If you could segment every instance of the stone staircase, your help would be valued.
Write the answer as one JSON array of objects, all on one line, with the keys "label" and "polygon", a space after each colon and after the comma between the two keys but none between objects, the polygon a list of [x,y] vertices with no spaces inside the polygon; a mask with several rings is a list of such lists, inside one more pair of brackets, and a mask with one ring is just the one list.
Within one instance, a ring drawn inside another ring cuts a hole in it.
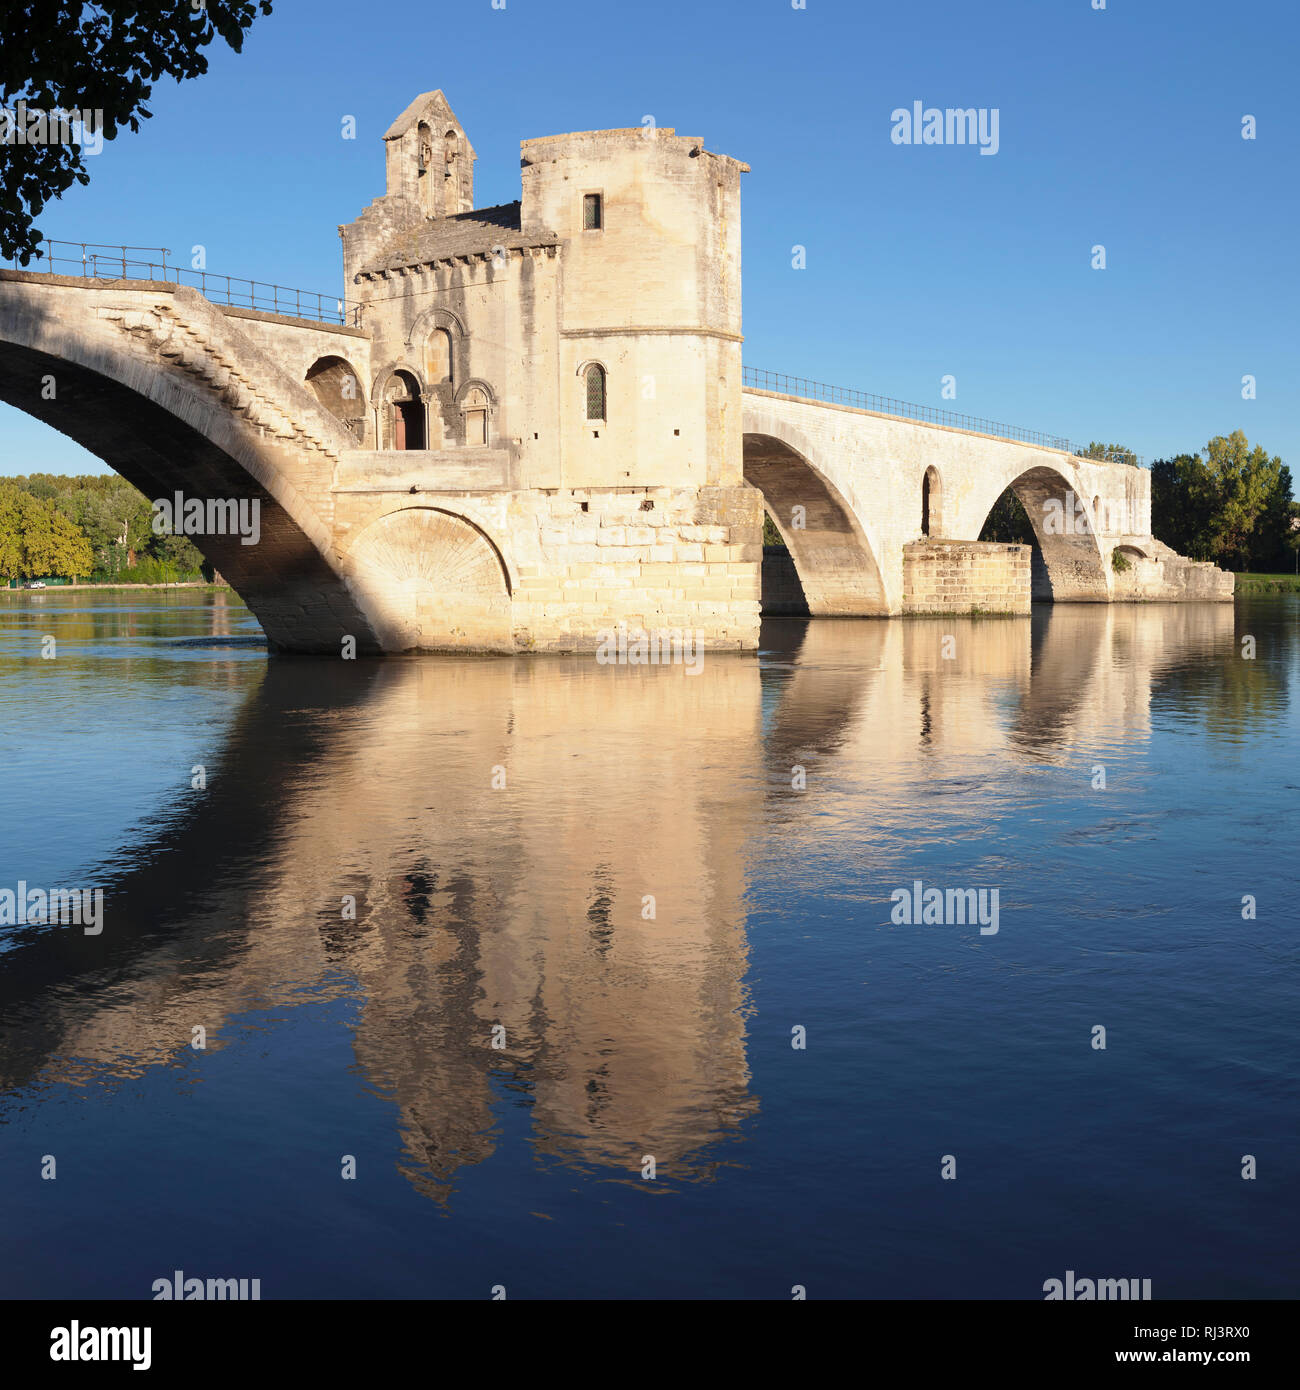
[{"label": "stone staircase", "polygon": [[307,389],[291,379],[222,313],[196,292],[180,286],[176,293],[143,306],[100,305],[96,316],[111,323],[215,395],[278,452],[278,465],[288,482],[326,520],[331,510],[330,494],[341,454],[355,448],[355,437],[311,396]]}]

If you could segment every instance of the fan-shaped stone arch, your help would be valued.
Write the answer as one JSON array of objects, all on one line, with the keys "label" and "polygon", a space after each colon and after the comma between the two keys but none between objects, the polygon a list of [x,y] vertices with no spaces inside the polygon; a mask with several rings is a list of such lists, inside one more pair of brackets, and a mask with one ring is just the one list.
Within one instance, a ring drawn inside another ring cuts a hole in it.
[{"label": "fan-shaped stone arch", "polygon": [[512,651],[510,573],[498,548],[481,529],[463,516],[433,507],[419,506],[392,511],[367,526],[351,544],[342,562],[348,583],[366,596],[367,610],[387,651],[462,649],[485,651]]}]

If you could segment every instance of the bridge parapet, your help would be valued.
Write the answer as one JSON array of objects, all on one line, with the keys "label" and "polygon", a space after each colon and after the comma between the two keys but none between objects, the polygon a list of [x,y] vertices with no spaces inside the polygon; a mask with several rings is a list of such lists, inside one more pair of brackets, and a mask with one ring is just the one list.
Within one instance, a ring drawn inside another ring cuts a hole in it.
[{"label": "bridge parapet", "polygon": [[47,274],[72,280],[92,280],[107,284],[133,282],[183,284],[195,289],[211,302],[308,321],[354,324],[360,307],[338,296],[168,264],[171,249],[54,241],[45,241],[35,255],[48,269],[35,271],[11,261],[9,268],[29,274]]},{"label": "bridge parapet", "polygon": [[1068,438],[924,405],[906,402],[894,398],[746,366],[743,370],[743,388],[788,399],[842,407],[891,418],[910,420],[968,433],[1031,444],[1081,459],[1144,466],[1141,456],[1124,453],[1089,452],[1089,447],[1071,443]]}]

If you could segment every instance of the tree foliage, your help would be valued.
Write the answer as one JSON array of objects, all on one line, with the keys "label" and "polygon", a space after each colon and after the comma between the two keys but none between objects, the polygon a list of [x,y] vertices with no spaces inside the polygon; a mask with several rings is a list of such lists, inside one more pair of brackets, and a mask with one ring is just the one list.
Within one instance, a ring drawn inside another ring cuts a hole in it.
[{"label": "tree foliage", "polygon": [[1138,463],[1136,454],[1126,446],[1118,444],[1108,444],[1092,441],[1079,457],[1107,461],[1136,467]]},{"label": "tree foliage", "polygon": [[[257,13],[270,14],[271,0],[205,0],[199,7],[184,0],[42,0],[18,6],[18,14],[7,17],[0,52],[0,108],[17,112],[19,103],[42,113],[60,111],[95,112],[105,140],[114,139],[122,125],[135,132],[151,114],[146,105],[159,78],[189,79],[207,72],[206,47],[219,36],[237,53]],[[73,183],[88,184],[85,147],[77,143],[12,143],[5,145],[0,167],[0,255],[28,263],[42,238],[33,225],[49,201],[59,198]]]},{"label": "tree foliage", "polygon": [[1030,519],[1022,503],[1011,488],[1007,488],[998,498],[986,519],[978,539],[984,541],[1033,545],[1037,543]]},{"label": "tree foliage", "polygon": [[1278,456],[1270,456],[1262,446],[1251,447],[1243,431],[1210,439],[1202,455],[1183,454],[1155,461],[1152,467],[1152,526],[1157,538],[1195,559],[1211,560],[1233,570],[1266,571],[1290,565],[1300,533],[1295,524],[1300,512],[1291,496],[1291,472]]},{"label": "tree foliage", "polygon": [[[7,504],[0,509],[0,577],[7,579],[62,575],[117,579],[140,564],[155,566],[169,580],[201,572],[204,559],[188,537],[153,534],[151,502],[129,482],[117,475],[70,476],[34,474],[2,481]],[[68,548],[74,535],[85,543],[86,550]]]},{"label": "tree foliage", "polygon": [[73,577],[90,574],[94,560],[92,548],[85,534],[62,514],[50,501],[32,495],[8,482],[0,485],[0,576],[6,579],[57,576]]},{"label": "tree foliage", "polygon": [[765,511],[762,542],[765,547],[776,547],[786,549],[785,542],[769,513]]}]

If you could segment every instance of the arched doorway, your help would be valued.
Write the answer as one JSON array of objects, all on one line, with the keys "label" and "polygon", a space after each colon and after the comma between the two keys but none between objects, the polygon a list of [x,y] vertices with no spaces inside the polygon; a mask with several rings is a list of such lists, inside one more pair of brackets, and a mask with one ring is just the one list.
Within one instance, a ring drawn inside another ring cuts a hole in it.
[{"label": "arched doorway", "polygon": [[397,450],[425,449],[425,421],[424,404],[419,386],[412,374],[402,369],[393,373],[385,392],[388,412],[388,447]]},{"label": "arched doorway", "polygon": [[461,406],[464,417],[464,436],[466,445],[472,447],[484,447],[488,442],[488,400],[485,392],[481,388],[473,387],[466,393]]}]

